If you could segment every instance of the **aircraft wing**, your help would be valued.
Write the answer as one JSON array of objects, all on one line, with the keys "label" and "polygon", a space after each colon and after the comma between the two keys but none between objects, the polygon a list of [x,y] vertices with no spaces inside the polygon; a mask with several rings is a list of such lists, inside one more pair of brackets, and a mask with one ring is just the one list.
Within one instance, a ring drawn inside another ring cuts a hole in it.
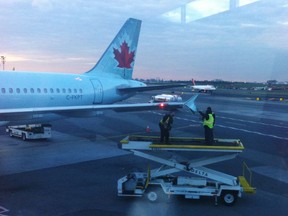
[{"label": "aircraft wing", "polygon": [[155,90],[158,90],[177,87],[183,87],[187,85],[185,84],[170,84],[168,85],[152,85],[148,86],[134,87],[119,87],[118,90],[119,91],[122,93],[125,93],[140,92]]},{"label": "aircraft wing", "polygon": [[30,120],[40,118],[45,115],[54,114],[72,117],[85,117],[94,116],[96,112],[107,110],[113,110],[117,112],[143,111],[148,110],[165,110],[169,111],[184,107],[185,106],[189,108],[193,113],[197,111],[197,109],[194,102],[198,95],[196,95],[191,98],[185,102],[173,102],[151,103],[124,104],[97,105],[75,106],[49,107],[29,108],[4,109],[0,109],[0,120],[3,122],[17,121],[24,122],[27,120]]},{"label": "aircraft wing", "polygon": [[184,103],[176,103],[170,102],[172,103],[166,102],[168,103],[149,103],[127,104],[121,104],[99,105],[73,106],[53,107],[26,108],[6,109],[0,109],[0,117],[1,121],[9,120],[14,119],[27,119],[34,118],[38,113],[38,115],[50,113],[68,116],[79,113],[85,115],[85,113],[90,112],[100,111],[107,110],[113,110],[117,112],[121,112],[138,111],[163,109],[166,110],[181,108],[183,107]]}]

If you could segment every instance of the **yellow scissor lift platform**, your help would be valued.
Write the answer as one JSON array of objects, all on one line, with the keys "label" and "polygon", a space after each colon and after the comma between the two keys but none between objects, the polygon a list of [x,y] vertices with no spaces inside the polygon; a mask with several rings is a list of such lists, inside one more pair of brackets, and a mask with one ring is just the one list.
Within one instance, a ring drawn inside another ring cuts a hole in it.
[{"label": "yellow scissor lift platform", "polygon": [[[252,188],[244,176],[236,177],[205,167],[207,165],[232,159],[244,150],[242,142],[238,139],[215,139],[214,145],[210,146],[205,145],[205,140],[202,138],[180,137],[170,137],[170,144],[164,144],[160,143],[159,137],[153,136],[132,135],[124,138],[121,142],[121,148],[132,152],[133,154],[162,164],[160,168],[143,173],[139,172],[131,173],[123,177],[118,180],[118,196],[143,196],[148,185],[160,185],[165,193],[169,195],[183,195],[187,198],[192,199],[198,199],[202,196],[213,196],[215,199],[215,204],[217,204],[217,197],[221,197],[222,201],[227,205],[232,205],[237,199],[237,197],[241,197],[241,192],[247,192],[251,193],[255,192],[255,188]],[[147,153],[147,152],[168,151],[213,152],[222,153],[224,154],[188,161],[185,163],[167,159]],[[183,171],[198,176],[197,178],[193,177],[171,176],[172,173],[180,172]],[[157,194],[151,191],[148,195],[148,199],[152,201],[157,200]]]},{"label": "yellow scissor lift platform", "polygon": [[205,145],[205,139],[201,138],[181,137],[170,137],[170,144],[160,143],[159,137],[155,136],[149,136],[133,135],[126,137],[120,141],[122,145],[122,149],[126,149],[128,150],[132,149],[147,150],[165,150],[188,151],[199,151],[226,152],[239,153],[243,151],[244,147],[242,143],[239,139],[214,139],[215,144],[210,146]]}]

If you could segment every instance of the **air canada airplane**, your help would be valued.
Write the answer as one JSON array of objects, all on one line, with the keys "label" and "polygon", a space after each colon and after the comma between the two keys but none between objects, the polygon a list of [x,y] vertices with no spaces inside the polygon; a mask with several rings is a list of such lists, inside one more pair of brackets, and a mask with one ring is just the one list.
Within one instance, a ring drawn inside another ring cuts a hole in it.
[{"label": "air canada airplane", "polygon": [[[98,62],[93,68],[82,74],[52,73],[47,73],[6,71],[0,72],[0,126],[7,125],[32,124],[39,123],[47,123],[57,119],[73,117],[88,117],[95,116],[100,111],[109,109],[116,111],[138,111],[156,109],[160,109],[164,105],[160,103],[120,104],[114,104],[128,98],[134,95],[138,92],[167,88],[177,86],[147,86],[143,83],[132,79],[132,76],[136,53],[141,24],[140,20],[130,18],[125,23]],[[170,104],[168,102],[164,104],[165,109],[182,107],[185,105],[192,109],[196,109],[194,102],[197,96],[196,95],[184,103],[182,102]]]},{"label": "air canada airplane", "polygon": [[208,92],[212,93],[212,91],[217,90],[215,89],[217,88],[212,85],[197,85],[196,86],[195,81],[196,80],[192,79],[192,86],[191,86],[193,90],[198,90],[198,92]]}]

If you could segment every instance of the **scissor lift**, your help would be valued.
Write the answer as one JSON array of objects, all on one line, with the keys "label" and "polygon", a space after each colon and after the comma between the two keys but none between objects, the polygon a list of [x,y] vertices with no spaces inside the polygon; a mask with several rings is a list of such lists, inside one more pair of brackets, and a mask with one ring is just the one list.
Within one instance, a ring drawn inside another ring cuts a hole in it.
[{"label": "scissor lift", "polygon": [[[135,196],[142,197],[150,185],[160,185],[166,195],[182,195],[186,198],[193,199],[198,199],[202,196],[211,196],[215,198],[216,205],[219,196],[226,205],[233,205],[239,196],[241,197],[242,192],[255,193],[256,189],[249,184],[244,176],[236,177],[205,167],[207,165],[232,159],[244,150],[244,146],[239,139],[215,139],[215,145],[211,146],[205,145],[204,139],[200,138],[174,137],[170,138],[171,144],[163,144],[159,143],[159,137],[153,136],[128,136],[121,141],[122,149],[130,150],[134,155],[163,164],[160,168],[152,170],[148,169],[148,172],[133,172],[123,177],[118,180],[118,196]],[[168,151],[177,151],[218,152],[217,156],[211,156],[208,158],[202,158],[185,162],[179,162],[174,159],[172,160],[150,154],[151,152],[162,151]],[[150,201],[156,201],[159,194],[155,191],[151,191],[146,195]],[[178,176],[173,176],[172,174],[182,171],[192,175]]]}]

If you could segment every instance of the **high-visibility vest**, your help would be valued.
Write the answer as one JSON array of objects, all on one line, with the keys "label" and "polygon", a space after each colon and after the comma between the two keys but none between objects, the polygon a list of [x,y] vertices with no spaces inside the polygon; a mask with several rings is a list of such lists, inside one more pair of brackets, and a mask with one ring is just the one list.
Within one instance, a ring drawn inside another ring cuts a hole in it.
[{"label": "high-visibility vest", "polygon": [[164,128],[168,128],[170,119],[170,117],[168,117],[164,122],[162,118],[160,122],[164,127]]},{"label": "high-visibility vest", "polygon": [[165,123],[164,122],[168,124],[170,119],[170,117],[169,115],[165,121],[164,120],[164,116],[160,121],[161,123]]},{"label": "high-visibility vest", "polygon": [[214,122],[214,118],[212,114],[208,114],[209,117],[207,121],[206,118],[205,118],[203,122],[203,126],[208,126],[211,130],[213,128]]}]

